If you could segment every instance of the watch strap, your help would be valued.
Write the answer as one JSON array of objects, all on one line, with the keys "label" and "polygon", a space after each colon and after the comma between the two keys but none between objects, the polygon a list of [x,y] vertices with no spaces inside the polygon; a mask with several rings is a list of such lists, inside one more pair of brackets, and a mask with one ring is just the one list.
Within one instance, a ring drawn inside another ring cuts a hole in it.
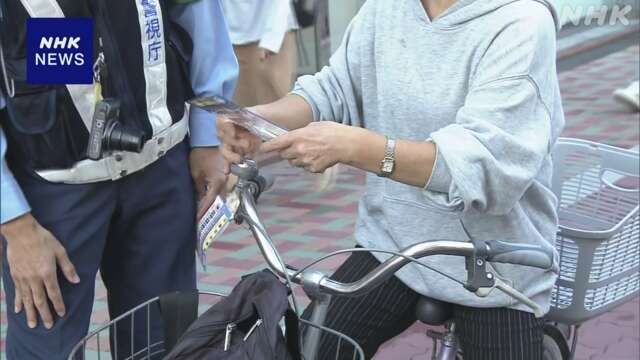
[{"label": "watch strap", "polygon": [[395,139],[391,138],[387,136],[385,143],[385,153],[384,157],[380,163],[380,169],[379,176],[384,177],[389,177],[393,173],[395,165],[395,149],[396,143]]},{"label": "watch strap", "polygon": [[386,137],[385,154],[385,159],[391,159],[395,160],[395,152],[396,140],[392,138]]}]

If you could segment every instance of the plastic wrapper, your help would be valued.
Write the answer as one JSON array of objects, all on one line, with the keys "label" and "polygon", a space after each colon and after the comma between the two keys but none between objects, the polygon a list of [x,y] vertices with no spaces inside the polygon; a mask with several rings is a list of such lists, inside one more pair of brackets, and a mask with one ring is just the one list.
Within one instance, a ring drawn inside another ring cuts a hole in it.
[{"label": "plastic wrapper", "polygon": [[265,118],[224,98],[213,96],[201,96],[189,100],[190,105],[224,116],[238,125],[246,129],[260,138],[264,141],[268,141],[286,133],[288,130],[277,125]]}]

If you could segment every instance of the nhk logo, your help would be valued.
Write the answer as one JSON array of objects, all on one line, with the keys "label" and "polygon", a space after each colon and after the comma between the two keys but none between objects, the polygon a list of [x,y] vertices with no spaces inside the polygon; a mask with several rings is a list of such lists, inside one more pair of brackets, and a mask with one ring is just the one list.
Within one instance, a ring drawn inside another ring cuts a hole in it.
[{"label": "nhk logo", "polygon": [[92,66],[93,44],[93,20],[88,18],[30,18],[27,22],[27,81],[31,84],[91,84],[93,80]]},{"label": "nhk logo", "polygon": [[42,37],[39,48],[41,50],[35,54],[36,65],[49,66],[61,65],[64,66],[71,66],[72,64],[76,66],[81,66],[85,64],[84,54],[80,52],[71,53],[49,52],[43,52],[42,49],[75,49],[80,50],[79,43],[81,37],[50,37],[46,38]]}]

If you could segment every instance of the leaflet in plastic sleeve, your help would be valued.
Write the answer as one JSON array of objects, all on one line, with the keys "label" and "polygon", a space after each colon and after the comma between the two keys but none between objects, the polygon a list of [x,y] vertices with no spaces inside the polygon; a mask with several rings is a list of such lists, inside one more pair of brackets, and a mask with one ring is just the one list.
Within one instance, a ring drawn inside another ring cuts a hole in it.
[{"label": "leaflet in plastic sleeve", "polygon": [[206,252],[215,239],[219,237],[233,220],[237,209],[239,205],[239,200],[235,192],[231,192],[225,201],[219,195],[214,202],[202,217],[198,223],[198,241],[197,250],[198,258],[203,269],[206,270]]},{"label": "leaflet in plastic sleeve", "polygon": [[224,98],[213,96],[200,96],[187,101],[192,105],[217,114],[222,115],[259,137],[264,141],[268,141],[273,139],[288,132],[288,130],[277,125],[265,118]]}]

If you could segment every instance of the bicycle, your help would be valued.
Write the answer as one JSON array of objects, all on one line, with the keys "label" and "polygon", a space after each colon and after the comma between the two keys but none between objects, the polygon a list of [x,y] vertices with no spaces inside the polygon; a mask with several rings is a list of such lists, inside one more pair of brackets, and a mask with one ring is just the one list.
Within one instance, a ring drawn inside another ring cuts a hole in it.
[{"label": "bicycle", "polygon": [[[260,175],[254,162],[249,161],[232,169],[239,179],[236,189],[240,202],[236,217],[237,222],[246,222],[255,238],[269,268],[282,279],[300,285],[315,305],[309,321],[302,321],[308,327],[304,334],[303,351],[305,359],[313,359],[318,352],[318,347],[321,336],[328,334],[336,336],[354,346],[353,359],[365,359],[362,351],[356,343],[346,336],[322,327],[327,315],[327,311],[332,296],[360,296],[394,275],[396,271],[411,262],[418,262],[419,258],[432,255],[446,255],[463,256],[467,259],[468,279],[465,287],[479,296],[487,296],[491,290],[496,289],[502,291],[530,307],[539,316],[543,316],[544,312],[537,304],[504,282],[486,266],[486,262],[500,262],[548,269],[554,266],[552,251],[538,246],[509,244],[498,241],[459,242],[455,241],[433,241],[416,244],[396,253],[390,258],[360,280],[347,284],[331,280],[328,275],[318,271],[305,269],[300,270],[289,267],[282,261],[256,210],[256,201],[260,194],[271,185]],[[97,336],[103,331],[116,328],[122,319],[131,318],[131,325],[133,329],[135,313],[141,311],[149,315],[149,307],[159,299],[152,299],[115,319],[104,326],[92,332],[79,343],[70,354],[69,359],[84,353],[88,340]],[[148,358],[168,350],[160,348],[163,344],[149,342],[142,351],[132,346],[129,358],[135,359],[146,354]],[[342,253],[346,251],[362,251],[362,249],[352,249],[335,252]],[[211,295],[224,296],[213,293]]]},{"label": "bicycle", "polygon": [[[486,266],[487,262],[496,262],[558,270],[552,250],[537,246],[505,243],[498,241],[476,241],[468,242],[446,241],[430,241],[413,245],[399,252],[390,252],[393,256],[356,282],[347,284],[331,280],[328,275],[308,267],[330,256],[351,251],[362,251],[363,249],[342,250],[328,255],[300,270],[289,267],[281,259],[256,210],[256,202],[261,193],[269,188],[270,184],[260,175],[254,162],[248,161],[244,164],[233,167],[233,172],[239,179],[236,189],[240,202],[235,221],[247,223],[268,266],[277,275],[288,282],[298,284],[315,304],[314,309],[309,321],[301,320],[307,328],[302,342],[304,359],[315,359],[321,336],[336,336],[353,347],[352,359],[364,359],[362,349],[349,337],[322,326],[326,318],[328,307],[333,296],[357,296],[367,292],[391,277],[402,267],[412,262],[420,264],[419,259],[431,255],[450,255],[466,257],[467,277],[465,288],[479,296],[487,296],[490,291],[497,289],[526,305],[539,317],[545,315],[540,306],[504,282]],[[430,325],[445,325],[445,331],[441,333],[429,331],[427,335],[434,339],[435,346],[432,359],[451,360],[462,358],[455,334],[455,325],[451,319],[450,305],[440,301],[423,297],[416,308],[416,319]],[[568,359],[566,349],[568,336],[551,319],[545,331],[545,359],[553,360]],[[76,345],[68,359],[85,353],[87,342],[96,337],[103,331],[117,327],[119,322],[139,311],[149,313],[149,306],[158,301],[157,297],[135,308],[92,332]],[[132,345],[130,358],[150,358],[165,351],[162,342],[151,344],[150,340],[142,350],[136,350]],[[637,218],[637,204],[634,212],[628,216]],[[576,331],[575,325],[568,325],[569,331]],[[208,293],[219,297],[225,294]],[[573,335],[574,349],[577,336]],[[340,359],[340,353],[336,353],[336,359]],[[629,294],[624,298],[629,299]]]}]

